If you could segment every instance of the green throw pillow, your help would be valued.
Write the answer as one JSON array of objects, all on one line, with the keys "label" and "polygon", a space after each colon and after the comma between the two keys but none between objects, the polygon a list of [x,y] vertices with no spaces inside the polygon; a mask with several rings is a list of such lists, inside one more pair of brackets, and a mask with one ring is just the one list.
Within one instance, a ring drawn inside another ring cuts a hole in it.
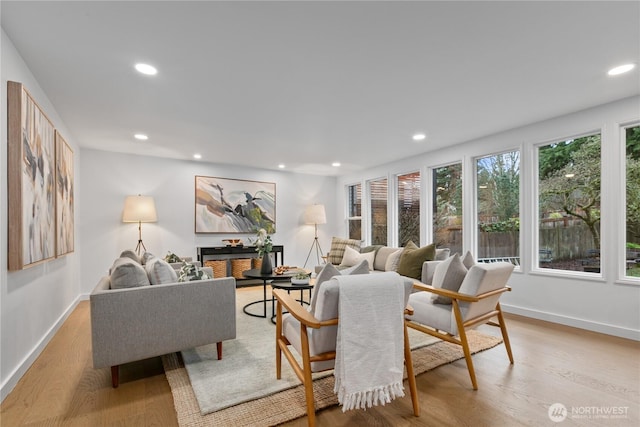
[{"label": "green throw pillow", "polygon": [[183,261],[182,266],[179,272],[178,282],[185,282],[199,280],[206,280],[211,278],[205,271],[193,264],[189,263]]},{"label": "green throw pillow", "polygon": [[433,243],[427,246],[419,248],[410,240],[406,245],[400,257],[397,269],[397,273],[401,275],[419,280],[421,280],[422,266],[425,261],[433,260],[435,257],[435,244]]}]

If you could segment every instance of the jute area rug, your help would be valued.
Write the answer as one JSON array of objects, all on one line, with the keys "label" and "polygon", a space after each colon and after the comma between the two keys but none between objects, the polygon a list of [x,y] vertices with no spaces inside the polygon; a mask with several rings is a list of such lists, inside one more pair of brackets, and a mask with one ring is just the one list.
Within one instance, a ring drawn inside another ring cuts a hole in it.
[{"label": "jute area rug", "polygon": [[[306,415],[304,388],[300,385],[213,412],[203,415],[181,357],[174,353],[162,357],[166,376],[172,392],[179,425],[183,427],[192,426],[200,427],[233,425],[234,427],[247,426],[256,427],[277,425]],[[447,342],[436,341],[411,351],[416,375],[464,357],[461,347]],[[333,391],[334,383],[333,375],[314,379],[314,394],[317,410],[338,404],[336,396]],[[482,334],[471,330],[468,335],[472,354],[494,347],[503,341],[499,338]],[[256,296],[254,291],[240,290],[238,294],[239,315],[246,316],[241,309],[246,299]],[[266,324],[269,320],[252,318],[252,321]],[[291,368],[283,356],[283,370]],[[224,389],[228,383],[218,383],[217,387]],[[275,346],[275,327],[269,323],[272,330]],[[231,356],[224,353],[225,344],[223,344],[223,357]],[[270,345],[269,352],[274,353],[275,349]],[[272,362],[275,366],[275,355]],[[243,333],[238,329],[238,334]]]}]

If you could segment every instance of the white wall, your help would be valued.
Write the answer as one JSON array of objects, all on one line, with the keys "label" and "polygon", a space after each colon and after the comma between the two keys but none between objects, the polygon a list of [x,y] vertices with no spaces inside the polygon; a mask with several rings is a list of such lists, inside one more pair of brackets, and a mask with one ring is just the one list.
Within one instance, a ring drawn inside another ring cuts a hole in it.
[{"label": "white wall", "polygon": [[[82,148],[80,195],[82,199],[78,213],[78,229],[83,249],[81,256],[81,292],[88,295],[122,250],[135,247],[138,236],[137,224],[120,222],[125,196],[137,194],[154,196],[159,222],[142,224],[142,237],[148,251],[161,256],[170,251],[183,256],[196,256],[196,246],[223,246],[222,238],[239,237],[246,241],[254,234],[194,234],[194,184],[196,175],[263,181],[276,183],[276,232],[273,236],[274,244],[284,244],[284,260],[287,265],[303,266],[314,236],[314,226],[303,224],[302,213],[307,206],[316,203],[326,204],[327,224],[318,227],[319,240],[324,251],[328,251],[331,237],[335,232],[337,220],[332,214],[336,211],[334,193],[336,178],[275,171],[242,168],[235,166],[208,163],[201,161],[187,161],[112,153]],[[148,143],[151,151],[153,143]]]},{"label": "white wall", "polygon": [[[79,295],[78,265],[79,241],[76,234],[75,253],[16,272],[7,272],[7,202],[6,191],[7,161],[6,156],[7,127],[6,96],[7,80],[22,82],[38,104],[65,138],[74,151],[75,168],[77,172],[80,157],[76,142],[58,115],[54,107],[40,87],[6,34],[3,30],[0,37],[1,53],[1,63],[0,72],[1,78],[0,121],[2,148],[0,152],[0,165],[3,187],[0,192],[0,274],[0,399],[4,398],[35,359],[55,332],[75,306]],[[80,201],[76,192],[76,202]]]},{"label": "white wall", "polygon": [[[640,340],[640,283],[619,278],[620,260],[624,253],[624,211],[622,202],[625,189],[623,171],[623,159],[620,126],[640,119],[640,97],[636,96],[598,107],[508,131],[448,148],[370,169],[361,174],[341,177],[337,181],[336,191],[338,195],[336,216],[341,219],[339,235],[346,235],[344,186],[361,182],[365,193],[365,181],[387,175],[391,186],[394,175],[414,170],[423,171],[423,207],[431,197],[429,168],[457,162],[463,162],[464,224],[464,248],[475,253],[473,206],[473,173],[469,173],[475,157],[516,149],[521,150],[522,201],[521,218],[521,255],[523,263],[522,270],[514,273],[510,282],[514,290],[503,297],[503,308],[507,311],[541,319],[615,335]],[[532,268],[531,257],[536,251],[534,239],[536,228],[535,195],[531,177],[535,168],[533,157],[535,144],[566,138],[591,131],[602,131],[602,221],[601,228],[602,278],[585,275],[551,273]],[[431,241],[431,225],[427,226],[427,209],[422,210],[423,245]]]}]

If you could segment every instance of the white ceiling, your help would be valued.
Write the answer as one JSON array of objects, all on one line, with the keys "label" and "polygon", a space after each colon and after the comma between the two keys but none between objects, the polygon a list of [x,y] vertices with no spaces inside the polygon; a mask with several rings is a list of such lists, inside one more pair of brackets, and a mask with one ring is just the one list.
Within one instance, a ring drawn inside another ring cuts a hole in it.
[{"label": "white ceiling", "polygon": [[[277,169],[279,163],[287,164],[287,170],[326,175],[344,174],[630,96],[640,94],[639,70],[614,78],[605,75],[610,67],[640,60],[640,2],[584,1],[558,2],[360,2],[215,2],[211,1],[33,2],[3,0],[0,4],[2,25],[79,145],[104,150],[188,159],[197,151],[204,156],[201,161]],[[159,68],[158,76],[146,77],[133,70],[135,62],[147,62]],[[411,135],[420,130],[429,136],[422,142],[412,142]],[[149,135],[149,141],[139,143],[132,136],[140,131]],[[332,161],[342,162],[342,168],[331,168]]]}]

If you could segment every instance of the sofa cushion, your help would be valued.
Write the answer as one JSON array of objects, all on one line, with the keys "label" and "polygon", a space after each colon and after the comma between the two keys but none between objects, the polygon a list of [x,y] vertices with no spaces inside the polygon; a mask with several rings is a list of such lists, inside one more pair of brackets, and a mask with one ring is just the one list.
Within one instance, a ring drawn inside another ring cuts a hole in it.
[{"label": "sofa cushion", "polygon": [[[448,290],[458,292],[468,270],[464,265],[458,253],[455,254],[437,265],[434,272],[432,284],[434,287]],[[451,298],[438,295],[434,295],[434,304],[452,304]]]},{"label": "sofa cushion", "polygon": [[128,257],[121,257],[115,260],[110,270],[110,289],[120,289],[137,287],[150,285],[149,280],[144,268],[137,262]]},{"label": "sofa cushion", "polygon": [[419,280],[421,279],[422,265],[425,261],[433,260],[435,256],[435,243],[419,248],[410,240],[406,245],[400,257],[397,272],[401,275]]},{"label": "sofa cushion", "polygon": [[327,262],[335,265],[339,265],[342,261],[345,249],[348,246],[359,251],[360,247],[360,242],[359,240],[339,238],[340,237],[333,237],[328,257]]},{"label": "sofa cushion", "polygon": [[140,263],[143,265],[144,265],[150,260],[156,256],[149,252],[144,252],[140,259]]},{"label": "sofa cushion", "polygon": [[450,248],[438,248],[440,249],[436,249],[435,256],[434,260],[442,261],[447,259],[450,255]]},{"label": "sofa cushion", "polygon": [[375,255],[376,255],[375,251],[361,253],[352,248],[347,246],[344,253],[342,260],[339,267],[351,267],[356,265],[363,261],[368,261],[369,270],[373,270]]},{"label": "sofa cushion", "polygon": [[386,261],[384,267],[384,271],[397,271],[398,266],[401,255],[402,255],[403,249],[391,248],[396,250],[393,252],[386,258]]},{"label": "sofa cushion", "polygon": [[145,269],[147,273],[149,280],[152,285],[174,283],[178,281],[177,273],[171,265],[162,259],[155,257],[145,263]]},{"label": "sofa cushion", "polygon": [[376,251],[376,256],[374,262],[374,270],[385,271],[385,267],[388,257],[393,253],[399,250],[401,248],[393,248],[385,246]]},{"label": "sofa cushion", "polygon": [[137,263],[141,263],[141,259],[140,258],[136,252],[132,250],[125,250],[123,251],[122,251],[119,257],[127,257],[137,262]]}]

